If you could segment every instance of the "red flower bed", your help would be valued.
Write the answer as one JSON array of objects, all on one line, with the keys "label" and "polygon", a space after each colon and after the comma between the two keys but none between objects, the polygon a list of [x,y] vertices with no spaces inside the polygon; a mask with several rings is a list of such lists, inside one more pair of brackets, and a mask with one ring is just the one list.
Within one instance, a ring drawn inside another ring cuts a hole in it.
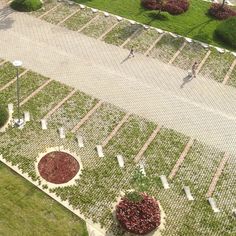
[{"label": "red flower bed", "polygon": [[43,157],[41,159],[39,163],[38,164],[38,169],[40,174],[43,178],[49,182],[56,184],[60,184],[65,183],[69,181],[78,173],[79,169],[79,164],[77,160],[74,157],[67,153],[58,151],[54,151],[47,154]]},{"label": "red flower bed", "polygon": [[187,0],[168,0],[164,6],[164,10],[168,12],[168,13],[172,15],[176,15],[181,14],[187,11],[189,7],[189,1]]},{"label": "red flower bed", "polygon": [[139,235],[144,235],[151,232],[152,231],[157,228],[160,224],[160,209],[158,204],[156,200],[153,198],[143,193],[141,195],[140,193],[141,199],[142,200],[137,201],[133,201],[127,198],[126,196],[122,198],[118,205],[116,207],[116,215],[117,219],[121,225],[126,231]]},{"label": "red flower bed", "polygon": [[222,4],[217,3],[213,3],[215,4],[212,4],[209,10],[209,14],[214,17],[220,20],[223,20],[233,16],[236,16],[236,11],[235,11],[226,5],[225,4],[223,8],[222,9]]}]

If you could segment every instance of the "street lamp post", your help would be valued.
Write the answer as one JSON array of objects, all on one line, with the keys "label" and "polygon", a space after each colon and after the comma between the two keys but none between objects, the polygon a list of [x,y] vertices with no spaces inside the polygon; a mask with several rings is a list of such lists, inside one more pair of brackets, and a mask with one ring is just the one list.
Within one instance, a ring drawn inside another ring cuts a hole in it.
[{"label": "street lamp post", "polygon": [[15,60],[13,63],[13,64],[16,68],[16,72],[17,84],[17,106],[18,120],[16,122],[17,126],[20,126],[21,125],[20,114],[20,92],[19,77],[19,67],[22,66],[22,61],[18,60]]}]

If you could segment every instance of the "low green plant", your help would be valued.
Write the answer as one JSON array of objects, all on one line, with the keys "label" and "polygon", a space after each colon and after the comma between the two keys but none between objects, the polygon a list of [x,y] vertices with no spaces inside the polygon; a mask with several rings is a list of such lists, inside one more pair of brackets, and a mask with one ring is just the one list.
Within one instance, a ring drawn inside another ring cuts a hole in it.
[{"label": "low green plant", "polygon": [[230,45],[236,48],[236,17],[232,17],[224,21],[217,27],[215,31],[216,35],[219,39],[225,43]]},{"label": "low green plant", "polygon": [[25,12],[35,11],[41,8],[42,6],[42,1],[40,0],[14,0],[11,4],[10,6],[15,10]]},{"label": "low green plant", "polygon": [[1,127],[7,122],[9,115],[7,109],[0,105],[0,127]]}]

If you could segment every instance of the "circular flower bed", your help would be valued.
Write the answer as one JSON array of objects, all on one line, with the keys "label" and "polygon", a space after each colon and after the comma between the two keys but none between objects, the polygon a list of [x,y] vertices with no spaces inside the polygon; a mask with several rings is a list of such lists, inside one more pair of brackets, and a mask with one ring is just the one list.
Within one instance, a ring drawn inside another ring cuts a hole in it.
[{"label": "circular flower bed", "polygon": [[144,193],[130,192],[124,196],[116,207],[116,216],[122,228],[127,231],[139,235],[144,235],[149,233],[157,228],[161,224],[160,208],[157,201],[154,198],[149,196]]},{"label": "circular flower bed", "polygon": [[58,151],[54,151],[54,152],[47,153],[46,155],[42,157],[38,164],[38,169],[41,176],[47,181],[56,184],[62,184],[67,182],[71,180],[78,172],[80,167],[78,161],[71,155],[67,153]]}]

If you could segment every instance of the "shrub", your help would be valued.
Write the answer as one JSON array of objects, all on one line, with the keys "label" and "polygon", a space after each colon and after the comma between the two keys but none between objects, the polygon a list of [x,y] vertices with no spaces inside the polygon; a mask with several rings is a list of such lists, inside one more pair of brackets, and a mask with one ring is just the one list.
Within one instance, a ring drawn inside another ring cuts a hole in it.
[{"label": "shrub", "polygon": [[227,44],[228,44],[236,48],[236,17],[232,17],[224,21],[216,28],[215,32],[217,37],[221,40]]},{"label": "shrub", "polygon": [[148,9],[153,10],[160,10],[162,8],[161,10],[170,13],[168,14],[176,15],[180,14],[188,10],[189,6],[189,1],[187,0],[165,0],[163,1],[163,5],[157,3],[156,0],[141,0],[141,2],[142,6]]},{"label": "shrub", "polygon": [[224,20],[230,17],[235,16],[236,16],[236,11],[235,11],[226,5],[225,4],[222,8],[222,4],[217,3],[213,3],[210,8],[208,12],[209,12],[210,15],[220,20]]},{"label": "shrub", "polygon": [[24,12],[27,11],[25,12],[34,11],[40,9],[42,6],[42,1],[40,0],[13,0],[13,1],[10,6],[15,10]]},{"label": "shrub", "polygon": [[139,235],[144,235],[152,231],[157,228],[160,224],[160,210],[157,201],[153,198],[143,193],[138,193],[134,192],[125,195],[116,207],[116,216],[122,228],[127,231]]},{"label": "shrub", "polygon": [[168,13],[172,15],[176,15],[181,14],[187,11],[189,7],[189,1],[187,0],[168,0],[164,6],[164,10],[168,12]]},{"label": "shrub", "polygon": [[7,121],[9,117],[9,115],[7,109],[6,109],[1,106],[0,107],[0,127],[4,126],[4,125]]}]

